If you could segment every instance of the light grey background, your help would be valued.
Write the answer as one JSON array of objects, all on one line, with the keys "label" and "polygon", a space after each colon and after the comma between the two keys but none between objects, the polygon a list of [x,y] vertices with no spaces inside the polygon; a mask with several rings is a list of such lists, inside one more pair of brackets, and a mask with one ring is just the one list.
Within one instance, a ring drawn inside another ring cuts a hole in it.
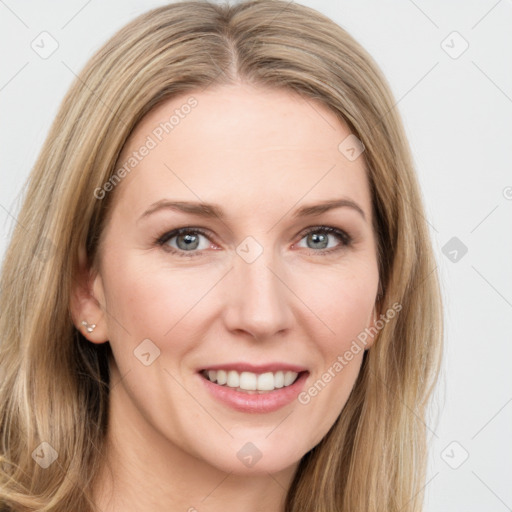
[{"label": "light grey background", "polygon": [[[512,4],[511,0],[452,1],[302,0],[303,4],[316,8],[344,27],[372,54],[389,80],[411,144],[426,207],[442,282],[446,315],[446,355],[434,413],[428,423],[431,444],[426,512],[455,511],[475,512],[512,510],[512,371],[511,327],[512,323]],[[0,69],[0,256],[4,253],[19,206],[19,195],[63,96],[86,60],[119,28],[140,13],[167,2],[143,0],[88,1],[84,0],[26,1],[0,0],[0,39],[3,51]],[[59,43],[55,53],[44,59],[30,47],[33,42],[51,50],[51,40],[40,35],[45,30]],[[463,255],[461,243],[468,249]]]}]

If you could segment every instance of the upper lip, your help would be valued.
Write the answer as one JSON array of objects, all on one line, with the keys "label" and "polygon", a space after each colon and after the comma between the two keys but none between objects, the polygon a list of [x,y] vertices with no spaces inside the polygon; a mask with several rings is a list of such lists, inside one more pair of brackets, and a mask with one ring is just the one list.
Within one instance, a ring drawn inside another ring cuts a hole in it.
[{"label": "upper lip", "polygon": [[257,365],[243,362],[236,362],[234,363],[222,363],[201,368],[199,371],[218,370],[233,370],[239,373],[244,372],[250,372],[258,374],[270,372],[289,371],[300,373],[308,370],[306,367],[287,363],[275,362]]}]

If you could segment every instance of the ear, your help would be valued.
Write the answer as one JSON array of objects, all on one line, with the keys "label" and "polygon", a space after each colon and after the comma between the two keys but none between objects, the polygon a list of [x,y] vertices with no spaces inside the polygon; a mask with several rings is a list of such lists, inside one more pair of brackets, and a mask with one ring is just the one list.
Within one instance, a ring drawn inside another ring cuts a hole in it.
[{"label": "ear", "polygon": [[[93,343],[100,344],[108,341],[108,336],[105,309],[105,298],[102,278],[98,270],[90,268],[84,250],[79,253],[79,266],[77,274],[73,280],[70,299],[70,309],[74,325],[83,335],[86,338]],[[82,322],[86,322],[85,326]]]}]

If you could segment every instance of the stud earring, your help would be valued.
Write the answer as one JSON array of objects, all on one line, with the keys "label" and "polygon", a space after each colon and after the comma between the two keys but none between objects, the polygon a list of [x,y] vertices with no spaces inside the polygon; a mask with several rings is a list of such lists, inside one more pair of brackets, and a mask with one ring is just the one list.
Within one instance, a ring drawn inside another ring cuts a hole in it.
[{"label": "stud earring", "polygon": [[81,322],[82,324],[85,328],[88,333],[92,333],[96,326],[96,324],[89,324],[85,320]]}]

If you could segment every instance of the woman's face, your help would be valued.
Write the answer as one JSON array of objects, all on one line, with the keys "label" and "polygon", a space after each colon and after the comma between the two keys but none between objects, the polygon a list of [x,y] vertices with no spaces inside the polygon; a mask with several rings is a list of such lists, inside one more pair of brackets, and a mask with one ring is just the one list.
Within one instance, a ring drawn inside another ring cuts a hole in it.
[{"label": "woman's face", "polygon": [[119,168],[126,164],[113,193],[108,184],[102,189],[115,194],[112,212],[102,237],[98,273],[94,275],[93,293],[103,309],[89,322],[99,324],[94,342],[109,340],[113,352],[111,402],[112,427],[120,440],[129,430],[146,449],[171,454],[178,451],[229,473],[275,472],[292,466],[324,437],[341,412],[358,375],[365,347],[360,334],[371,325],[378,284],[378,269],[370,193],[360,149],[334,114],[321,104],[284,91],[237,85],[214,88],[170,100],[147,115],[136,129],[121,155]]}]

